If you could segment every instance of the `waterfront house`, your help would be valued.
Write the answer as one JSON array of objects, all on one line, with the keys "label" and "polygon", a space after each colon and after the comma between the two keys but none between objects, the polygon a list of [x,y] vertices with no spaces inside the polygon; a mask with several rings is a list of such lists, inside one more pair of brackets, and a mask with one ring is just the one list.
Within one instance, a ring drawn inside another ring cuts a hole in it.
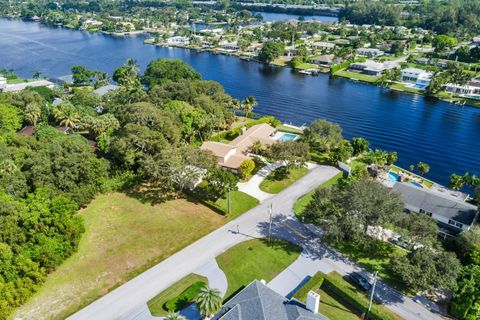
[{"label": "waterfront house", "polygon": [[462,85],[451,83],[447,83],[445,87],[446,91],[463,97],[471,99],[480,100],[480,78],[476,78],[471,80],[467,83],[468,84]]},{"label": "waterfront house", "polygon": [[384,55],[385,52],[381,50],[372,48],[361,48],[357,49],[357,54],[368,58],[376,58],[380,56]]},{"label": "waterfront house", "polygon": [[96,94],[101,97],[105,95],[106,93],[117,90],[118,88],[118,86],[117,85],[109,84],[104,86],[103,86],[93,91]]},{"label": "waterfront house", "polygon": [[477,207],[466,202],[460,200],[452,196],[446,191],[441,192],[417,187],[409,183],[403,182],[399,182],[394,185],[392,191],[400,194],[404,201],[404,207],[407,212],[414,212],[427,215],[436,220],[439,226],[439,233],[444,237],[454,236],[464,231],[469,230],[476,220],[478,212]]},{"label": "waterfront house", "polygon": [[190,44],[190,40],[189,37],[179,36],[175,36],[167,39],[167,43],[168,45],[177,46],[185,46]]},{"label": "waterfront house", "polygon": [[419,89],[425,89],[430,83],[433,76],[433,73],[431,72],[416,68],[408,68],[401,70],[401,80],[402,82],[411,83],[415,84],[415,87]]},{"label": "waterfront house", "polygon": [[327,55],[323,55],[316,57],[312,60],[312,62],[320,66],[329,67],[334,64],[335,64],[336,59],[335,55],[331,54]]},{"label": "waterfront house", "polygon": [[262,281],[254,280],[247,286],[226,302],[218,313],[213,316],[212,320],[252,320],[256,319],[269,320],[328,320],[328,318],[319,313],[320,295],[312,291],[307,294],[307,303],[304,304],[295,299],[289,299],[276,292],[265,285]]},{"label": "waterfront house", "polygon": [[10,84],[6,83],[3,88],[2,90],[5,92],[18,92],[23,90],[27,88],[28,87],[46,87],[52,89],[54,88],[54,83],[46,80],[37,80],[35,81],[31,81],[13,84]]},{"label": "waterfront house", "polygon": [[397,68],[399,67],[398,63],[390,61],[382,62],[384,63],[378,62],[376,62],[372,60],[368,60],[364,62],[357,62],[353,63],[349,66],[349,70],[365,74],[374,76],[378,76],[386,70]]},{"label": "waterfront house", "polygon": [[329,52],[335,49],[336,45],[334,43],[324,42],[314,42],[316,43],[312,43],[310,46],[315,49],[329,51]]},{"label": "waterfront house", "polygon": [[233,140],[228,144],[210,141],[204,142],[201,147],[202,150],[209,150],[217,157],[218,165],[225,168],[233,170],[237,170],[242,162],[251,158],[248,154],[249,149],[254,143],[258,141],[263,145],[269,145],[275,143],[273,136],[276,131],[277,130],[268,124],[264,123],[253,126],[247,130],[243,130],[243,133]]}]

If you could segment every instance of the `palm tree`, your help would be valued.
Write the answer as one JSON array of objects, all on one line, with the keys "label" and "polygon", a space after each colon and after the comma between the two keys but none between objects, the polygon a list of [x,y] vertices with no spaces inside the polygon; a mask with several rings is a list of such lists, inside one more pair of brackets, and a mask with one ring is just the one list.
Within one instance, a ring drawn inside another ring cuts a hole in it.
[{"label": "palm tree", "polygon": [[249,96],[242,101],[241,106],[242,109],[244,113],[246,118],[250,117],[250,116],[253,111],[253,110],[257,105],[256,99],[252,96]]},{"label": "palm tree", "polygon": [[186,318],[182,316],[177,313],[174,313],[170,314],[163,319],[165,320],[186,320]]},{"label": "palm tree", "polygon": [[37,123],[41,116],[41,108],[38,104],[34,103],[29,103],[25,108],[25,118],[28,122],[34,126],[36,126]]},{"label": "palm tree", "polygon": [[73,128],[77,126],[80,121],[80,116],[76,110],[74,106],[69,103],[63,103],[55,108],[53,111],[54,118],[58,121],[61,126],[64,126],[68,128]]},{"label": "palm tree", "polygon": [[204,315],[208,317],[212,316],[219,311],[222,306],[222,299],[221,292],[217,289],[211,288],[205,285],[200,291],[197,297],[196,301],[200,312]]}]

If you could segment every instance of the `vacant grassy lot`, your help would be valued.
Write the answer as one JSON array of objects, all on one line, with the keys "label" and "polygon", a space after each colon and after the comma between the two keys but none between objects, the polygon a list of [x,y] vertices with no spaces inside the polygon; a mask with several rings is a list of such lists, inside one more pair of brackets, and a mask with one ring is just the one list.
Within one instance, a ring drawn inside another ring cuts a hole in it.
[{"label": "vacant grassy lot", "polygon": [[273,194],[279,193],[301,178],[308,173],[308,169],[304,167],[294,168],[290,169],[290,172],[286,178],[282,180],[275,180],[268,177],[261,183],[259,187],[262,191]]},{"label": "vacant grassy lot", "polygon": [[295,69],[300,70],[313,69],[318,70],[318,65],[309,63],[302,63],[300,64],[295,67]]},{"label": "vacant grassy lot", "polygon": [[278,131],[290,133],[297,134],[303,134],[303,130],[295,128],[293,128],[282,124],[276,127],[276,128]]},{"label": "vacant grassy lot", "polygon": [[230,195],[231,209],[230,215],[228,213],[228,198],[220,198],[215,202],[215,206],[219,208],[219,209],[227,214],[227,218],[231,220],[234,219],[240,215],[258,205],[259,201],[255,198],[247,194],[240,191],[232,191]]},{"label": "vacant grassy lot", "polygon": [[41,290],[21,308],[17,311],[16,316],[25,319],[62,319],[88,304],[160,261],[166,258],[198,239],[223,225],[228,220],[205,206],[182,199],[174,200],[152,206],[141,202],[122,193],[112,193],[97,197],[81,214],[84,218],[86,231],[81,240],[78,252],[68,259],[53,273],[48,278]]},{"label": "vacant grassy lot", "polygon": [[338,76],[347,78],[364,82],[373,83],[377,81],[379,77],[377,76],[372,76],[359,73],[355,72],[345,71],[347,70],[342,70],[335,73],[335,76]]},{"label": "vacant grassy lot", "polygon": [[177,298],[189,288],[199,283],[203,283],[208,285],[208,279],[202,276],[195,274],[189,274],[160,293],[148,302],[147,304],[153,316],[165,316],[169,314],[165,304],[170,301]]},{"label": "vacant grassy lot", "polygon": [[[315,194],[315,189],[302,196],[295,202],[294,207],[294,211],[296,215],[301,215],[306,206],[311,202],[314,192]],[[339,172],[338,174],[325,182],[319,186],[317,187],[327,187],[336,184],[339,179],[343,176],[343,172]]]},{"label": "vacant grassy lot", "polygon": [[403,84],[399,83],[395,83],[390,85],[390,88],[401,91],[417,94],[422,94],[423,92],[424,91],[411,87],[407,87]]},{"label": "vacant grassy lot", "polygon": [[272,239],[271,243],[264,239],[254,239],[238,244],[220,255],[216,258],[217,262],[226,275],[228,282],[228,288],[224,298],[228,298],[234,293],[248,284],[255,279],[269,281],[297,259],[301,252],[301,248],[286,241],[276,239]]}]

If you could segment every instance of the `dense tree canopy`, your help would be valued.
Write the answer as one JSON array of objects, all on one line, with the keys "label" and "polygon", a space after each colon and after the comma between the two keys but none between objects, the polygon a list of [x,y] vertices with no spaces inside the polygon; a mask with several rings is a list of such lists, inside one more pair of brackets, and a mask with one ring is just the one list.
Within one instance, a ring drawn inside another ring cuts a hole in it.
[{"label": "dense tree canopy", "polygon": [[155,85],[159,84],[163,84],[168,81],[172,81],[177,82],[182,79],[191,80],[196,80],[201,79],[201,75],[197,72],[190,66],[184,62],[179,59],[158,59],[149,63],[145,71],[144,76],[144,81],[147,86],[151,88]]}]

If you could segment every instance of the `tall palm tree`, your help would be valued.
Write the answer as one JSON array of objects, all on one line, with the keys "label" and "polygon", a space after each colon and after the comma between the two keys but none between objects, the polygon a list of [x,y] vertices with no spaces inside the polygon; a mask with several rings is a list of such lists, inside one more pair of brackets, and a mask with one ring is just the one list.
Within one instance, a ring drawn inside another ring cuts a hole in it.
[{"label": "tall palm tree", "polygon": [[61,126],[64,126],[68,128],[73,128],[77,126],[80,122],[81,119],[80,116],[76,110],[74,106],[69,103],[65,103],[56,107],[53,111],[54,118],[58,121]]},{"label": "tall palm tree", "polygon": [[29,103],[25,108],[25,118],[28,122],[34,126],[36,126],[37,123],[41,116],[41,108],[38,104],[34,103]]},{"label": "tall palm tree", "polygon": [[257,106],[257,102],[255,98],[252,96],[248,96],[250,97],[247,97],[242,101],[241,106],[242,110],[247,118],[250,117],[251,113],[252,113],[254,108]]},{"label": "tall palm tree", "polygon": [[170,314],[163,319],[165,320],[186,320],[186,318],[182,316],[177,313],[174,313]]},{"label": "tall palm tree", "polygon": [[219,311],[222,306],[222,299],[221,292],[217,289],[211,288],[205,285],[200,291],[197,297],[196,301],[200,312],[204,315],[208,317],[212,316]]}]

